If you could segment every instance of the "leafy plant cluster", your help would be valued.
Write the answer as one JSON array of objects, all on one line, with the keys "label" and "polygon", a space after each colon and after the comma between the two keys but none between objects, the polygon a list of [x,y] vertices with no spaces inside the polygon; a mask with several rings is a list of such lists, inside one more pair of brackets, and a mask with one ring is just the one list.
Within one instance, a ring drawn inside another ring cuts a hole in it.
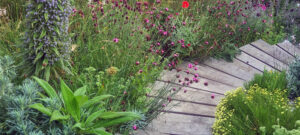
[{"label": "leafy plant cluster", "polygon": [[47,80],[51,77],[54,78],[59,76],[59,74],[63,74],[68,71],[67,67],[69,58],[70,50],[70,40],[68,32],[69,21],[69,17],[71,10],[69,0],[31,0],[28,4],[26,11],[26,28],[24,41],[21,47],[22,49],[20,54],[23,59],[20,67],[24,77],[34,75],[38,76]]},{"label": "leafy plant cluster", "polygon": [[[216,120],[213,126],[213,134],[218,135],[220,134],[225,135],[233,134],[237,135],[248,134],[263,134],[263,132],[266,134],[271,134],[274,132],[278,132],[278,129],[272,129],[273,125],[278,124],[284,127],[289,130],[296,129],[295,122],[300,119],[299,112],[300,114],[300,109],[299,104],[300,100],[298,98],[295,102],[295,104],[289,104],[290,100],[286,97],[286,92],[279,89],[272,91],[262,88],[255,84],[247,90],[242,89],[244,88],[239,88],[231,92],[227,93],[225,98],[221,100],[220,104],[217,107]],[[263,131],[259,130],[263,126]]]},{"label": "leafy plant cluster", "polygon": [[295,97],[299,97],[300,95],[300,58],[298,58],[300,57],[296,58],[294,62],[289,65],[289,70],[286,77],[288,81],[288,87],[290,90],[290,98],[294,99]]}]

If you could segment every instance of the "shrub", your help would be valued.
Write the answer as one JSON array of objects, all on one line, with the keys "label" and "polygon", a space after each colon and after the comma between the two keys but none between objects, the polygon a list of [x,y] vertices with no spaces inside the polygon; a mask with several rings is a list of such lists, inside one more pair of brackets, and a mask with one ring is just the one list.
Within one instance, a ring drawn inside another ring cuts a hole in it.
[{"label": "shrub", "polygon": [[299,97],[300,95],[300,58],[298,57],[293,63],[289,65],[289,70],[287,74],[287,77],[286,77],[288,81],[288,87],[290,90],[290,98],[294,99],[295,97]]},{"label": "shrub", "polygon": [[222,99],[220,103],[217,107],[216,116],[216,120],[213,126],[213,134],[218,135],[220,134],[225,135],[229,135],[233,134],[238,135],[250,134],[248,135],[257,134],[261,134],[260,127],[265,127],[266,134],[270,134],[274,132],[274,129],[272,129],[272,125],[279,124],[285,127],[290,130],[294,128],[294,124],[300,117],[299,115],[300,111],[299,101],[296,101],[295,104],[289,105],[289,99],[285,96],[286,92],[279,89],[272,91],[261,88],[257,85],[249,87],[251,88],[247,91],[241,88],[239,88],[232,92],[226,93],[226,97]]},{"label": "shrub", "polygon": [[[289,130],[288,130],[285,128],[279,125],[274,125],[271,127],[273,127],[275,131],[274,130],[273,135],[299,135],[300,133],[300,120],[299,120],[297,121],[296,121],[295,125],[295,129]],[[263,133],[261,134],[265,135],[266,134],[264,129],[266,128],[262,127],[259,129],[261,129]]]},{"label": "shrub", "polygon": [[29,108],[28,106],[35,103],[40,103],[38,102],[39,94],[40,90],[35,82],[28,79],[26,79],[20,86],[16,86],[10,81],[16,77],[14,62],[11,58],[6,56],[7,57],[0,58],[0,109],[1,113],[0,118],[0,134],[51,134],[55,133],[56,134],[72,134],[71,127],[68,127],[68,124],[62,125],[55,123],[49,123],[50,119],[46,117],[40,113],[34,110]]},{"label": "shrub", "polygon": [[129,121],[139,119],[140,115],[136,113],[130,112],[107,112],[104,108],[100,109],[103,105],[101,101],[111,97],[111,95],[106,95],[96,96],[90,99],[86,94],[86,86],[80,88],[73,92],[64,82],[65,81],[61,80],[61,98],[51,86],[45,81],[35,77],[34,78],[45,91],[50,98],[44,96],[44,100],[47,99],[56,100],[59,102],[54,106],[45,106],[41,103],[31,104],[30,107],[36,109],[50,117],[50,122],[57,121],[61,122],[64,125],[71,122],[72,128],[76,133],[82,134],[102,134],[106,135],[111,133],[106,132],[105,128]]},{"label": "shrub", "polygon": [[286,90],[288,82],[286,78],[286,72],[284,71],[280,72],[274,71],[270,71],[264,70],[263,74],[256,74],[252,80],[244,84],[245,89],[251,89],[249,88],[255,84],[257,84],[259,87],[264,88],[269,91],[271,92],[277,89],[282,90]]},{"label": "shrub", "polygon": [[23,59],[22,63],[19,65],[24,77],[34,75],[47,79],[48,81],[51,76],[53,78],[65,73],[66,72],[70,73],[67,68],[68,64],[70,49],[70,40],[68,32],[69,19],[68,18],[71,11],[69,0],[53,0],[51,1],[47,0],[39,1],[31,0],[28,6],[26,18],[27,22],[27,30],[26,30],[24,42],[21,47],[22,49],[20,54]]}]

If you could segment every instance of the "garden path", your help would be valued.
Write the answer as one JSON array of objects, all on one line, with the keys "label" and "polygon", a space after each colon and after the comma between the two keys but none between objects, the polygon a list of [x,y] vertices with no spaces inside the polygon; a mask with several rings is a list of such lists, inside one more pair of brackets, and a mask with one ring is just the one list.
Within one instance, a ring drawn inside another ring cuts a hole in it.
[{"label": "garden path", "polygon": [[[261,39],[240,48],[241,54],[237,56],[233,60],[233,62],[227,62],[223,60],[218,60],[211,58],[197,65],[198,70],[190,69],[190,74],[183,72],[178,72],[175,70],[169,71],[165,71],[162,76],[154,85],[154,90],[157,90],[165,85],[170,80],[175,80],[175,82],[169,85],[184,87],[175,96],[170,104],[177,104],[170,109],[167,105],[165,113],[161,114],[154,120],[149,125],[146,130],[139,130],[134,134],[139,135],[210,135],[212,126],[214,121],[214,115],[218,102],[223,98],[226,91],[232,90],[238,87],[243,87],[243,83],[252,79],[255,73],[256,74],[262,73],[264,69],[270,70],[281,71],[288,68],[288,64],[295,59],[295,55],[300,55],[300,48],[293,45],[287,41],[272,46]],[[189,86],[183,86],[175,76],[180,74],[181,78],[187,77],[191,79],[196,72],[199,76],[199,82],[190,84]],[[189,69],[188,64],[192,62],[185,61],[177,67],[185,71]],[[207,82],[207,87],[203,84]],[[185,94],[184,90],[185,88],[187,91]],[[214,98],[210,97],[214,94]]]}]

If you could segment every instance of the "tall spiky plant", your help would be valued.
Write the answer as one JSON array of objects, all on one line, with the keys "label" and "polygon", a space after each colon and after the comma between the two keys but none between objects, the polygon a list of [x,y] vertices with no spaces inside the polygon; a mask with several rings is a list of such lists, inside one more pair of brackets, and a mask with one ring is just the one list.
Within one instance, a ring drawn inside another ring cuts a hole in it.
[{"label": "tall spiky plant", "polygon": [[51,77],[58,77],[59,75],[69,71],[67,67],[69,66],[70,43],[71,41],[68,31],[69,21],[68,17],[71,13],[70,0],[30,0],[27,6],[27,16],[26,14],[27,30],[25,36],[24,42],[21,47],[22,48],[21,55],[24,60],[20,63],[20,67],[24,77],[33,75],[38,76],[47,80]]}]

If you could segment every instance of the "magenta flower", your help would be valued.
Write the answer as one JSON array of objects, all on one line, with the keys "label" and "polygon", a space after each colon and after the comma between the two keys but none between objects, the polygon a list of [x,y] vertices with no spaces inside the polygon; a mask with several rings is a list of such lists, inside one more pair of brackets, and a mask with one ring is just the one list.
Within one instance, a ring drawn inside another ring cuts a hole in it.
[{"label": "magenta flower", "polygon": [[193,68],[193,65],[192,64],[188,64],[188,68]]},{"label": "magenta flower", "polygon": [[139,73],[142,73],[144,71],[141,69],[140,68]]},{"label": "magenta flower", "polygon": [[197,78],[198,76],[199,78],[199,74],[196,73],[196,74],[193,75]]},{"label": "magenta flower", "polygon": [[207,86],[208,86],[208,82],[204,82],[204,85]]},{"label": "magenta flower", "polygon": [[139,65],[141,63],[138,61],[136,61],[136,65]]},{"label": "magenta flower", "polygon": [[173,91],[176,91],[176,88],[173,88]]},{"label": "magenta flower", "polygon": [[231,1],[230,4],[233,5],[236,3],[233,1]]},{"label": "magenta flower", "polygon": [[262,20],[263,23],[266,23],[266,20]]},{"label": "magenta flower", "polygon": [[185,45],[183,44],[182,43],[181,47],[185,48]]},{"label": "magenta flower", "polygon": [[198,70],[198,68],[196,67],[194,67],[194,70]]},{"label": "magenta flower", "polygon": [[156,3],[160,3],[161,1],[160,0],[156,0]]},{"label": "magenta flower", "polygon": [[177,15],[179,15],[179,13],[174,13]]},{"label": "magenta flower", "polygon": [[172,56],[176,57],[180,56],[176,53]]},{"label": "magenta flower", "polygon": [[160,43],[158,41],[157,46],[160,46]]},{"label": "magenta flower", "polygon": [[186,91],[188,90],[184,89],[184,93],[188,92]]},{"label": "magenta flower", "polygon": [[171,45],[174,46],[174,42],[171,42]]},{"label": "magenta flower", "polygon": [[263,4],[260,5],[260,6],[264,12],[266,10],[266,6]]},{"label": "magenta flower", "polygon": [[214,99],[215,97],[214,93],[213,95],[212,93],[211,98]]},{"label": "magenta flower", "polygon": [[149,19],[146,18],[144,21],[146,22],[144,23],[149,23]]},{"label": "magenta flower", "polygon": [[119,41],[119,39],[118,38],[114,38],[113,41],[113,42],[118,43]]},{"label": "magenta flower", "polygon": [[167,11],[170,9],[166,8],[164,9]]},{"label": "magenta flower", "polygon": [[205,41],[205,44],[208,45],[210,43],[207,41]]},{"label": "magenta flower", "polygon": [[136,125],[133,125],[132,129],[133,127],[133,130],[137,130],[138,129]]},{"label": "magenta flower", "polygon": [[155,62],[151,63],[155,66],[158,64]]},{"label": "magenta flower", "polygon": [[162,104],[163,107],[166,107],[166,104]]},{"label": "magenta flower", "polygon": [[185,27],[186,23],[186,22],[182,22],[182,23]]},{"label": "magenta flower", "polygon": [[128,93],[125,91],[122,93],[125,95]]},{"label": "magenta flower", "polygon": [[162,33],[164,34],[162,35],[167,35],[167,31],[166,31]]}]

